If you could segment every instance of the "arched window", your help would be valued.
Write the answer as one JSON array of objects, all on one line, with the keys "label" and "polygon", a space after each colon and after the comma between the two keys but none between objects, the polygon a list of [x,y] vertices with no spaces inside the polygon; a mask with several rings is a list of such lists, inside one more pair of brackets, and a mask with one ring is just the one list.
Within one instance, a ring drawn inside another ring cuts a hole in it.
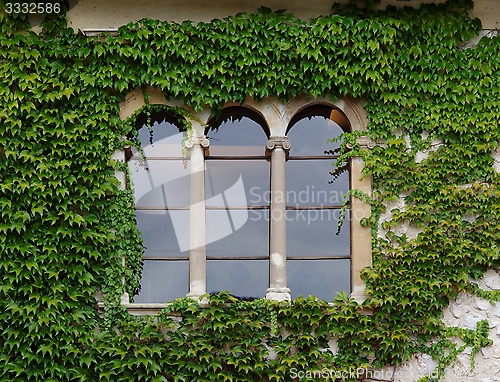
[{"label": "arched window", "polygon": [[314,295],[321,299],[331,301],[339,291],[350,292],[350,243],[351,239],[349,211],[347,211],[345,221],[338,233],[338,225],[342,204],[350,188],[350,169],[348,163],[343,163],[337,170],[333,165],[338,158],[340,142],[328,142],[339,137],[350,128],[347,119],[336,109],[329,106],[315,105],[302,110],[290,121],[287,134],[291,146],[286,166],[286,218],[287,278],[292,297]]},{"label": "arched window", "polygon": [[[152,116],[153,124],[149,128],[143,119],[138,122],[142,153],[132,149],[127,155],[134,194],[137,225],[142,233],[145,247],[141,291],[134,299],[136,303],[153,303],[160,310],[162,304],[183,296],[198,298],[207,293],[227,290],[235,295],[283,300],[311,294],[330,302],[340,290],[348,292],[359,301],[363,301],[365,285],[359,274],[363,268],[371,265],[371,235],[369,227],[362,227],[360,221],[370,215],[370,205],[355,197],[346,199],[350,189],[356,189],[369,195],[371,191],[371,179],[361,174],[364,164],[361,157],[354,157],[337,167],[340,143],[329,141],[349,131],[365,129],[366,120],[360,106],[350,100],[329,101],[298,97],[285,104],[275,101],[226,107],[218,118],[211,118],[209,109],[191,119],[191,131],[182,133],[186,121],[163,113]],[[348,201],[344,222],[338,234],[339,218],[344,199]],[[357,140],[361,147],[368,149],[373,143],[366,137],[360,136]]]},{"label": "arched window", "polygon": [[188,293],[189,261],[189,215],[190,162],[183,146],[187,134],[180,132],[178,120],[168,115],[157,115],[151,127],[143,123],[138,132],[142,154],[133,148],[129,154],[128,162],[135,201],[136,221],[144,241],[143,269],[140,293],[133,299],[139,303],[157,303],[169,301],[179,297],[183,297]]},{"label": "arched window", "polygon": [[268,286],[269,260],[269,226],[268,222],[269,204],[269,164],[265,155],[265,147],[268,131],[266,124],[260,115],[249,109],[238,107],[230,107],[223,110],[219,118],[211,120],[205,134],[210,142],[209,154],[205,156],[206,227],[207,291],[212,292],[228,290],[237,295],[259,297],[264,297]]}]

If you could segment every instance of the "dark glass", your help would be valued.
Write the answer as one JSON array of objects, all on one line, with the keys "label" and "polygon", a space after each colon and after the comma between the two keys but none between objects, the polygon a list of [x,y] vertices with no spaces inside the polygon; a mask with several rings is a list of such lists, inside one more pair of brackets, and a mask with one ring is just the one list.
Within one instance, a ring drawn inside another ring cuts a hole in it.
[{"label": "dark glass", "polygon": [[190,204],[190,170],[189,161],[177,160],[149,160],[145,161],[133,159],[129,161],[129,167],[131,172],[136,208],[142,208],[144,207],[162,209],[167,208],[188,208]]},{"label": "dark glass", "polygon": [[296,298],[300,295],[307,297],[310,295],[316,296],[320,299],[331,302],[341,290],[350,293],[350,260],[346,259],[340,259],[338,260],[287,260],[287,273],[288,285],[291,290],[292,298]]},{"label": "dark glass", "polygon": [[269,204],[269,163],[264,160],[223,160],[206,161],[205,183],[206,187],[206,206],[230,206],[234,207],[251,206],[264,206]]},{"label": "dark glass", "polygon": [[206,215],[207,237],[206,235],[207,245],[206,249],[208,257],[243,257],[268,256],[268,242],[269,226],[265,211],[261,210],[207,210]]},{"label": "dark glass", "polygon": [[[162,122],[154,122],[150,129],[145,125],[139,129],[138,133],[142,148],[146,157],[168,156],[171,157],[187,157],[187,151],[182,147],[187,137],[187,132],[179,132],[178,128],[173,124],[165,121]],[[137,155],[137,150],[132,147],[132,153]]]},{"label": "dark glass", "polygon": [[210,142],[210,156],[264,156],[267,139],[266,135],[262,127],[255,121],[247,117],[242,117],[240,120],[236,119],[223,122],[218,128],[212,128],[205,133]]},{"label": "dark glass", "polygon": [[[350,231],[349,212],[345,219],[339,235],[337,235],[340,210],[325,208],[331,206],[340,207],[346,198],[350,187],[350,179],[348,167],[339,172],[333,165],[335,159],[307,159],[311,157],[330,157],[340,154],[339,150],[341,141],[329,142],[329,140],[341,137],[344,132],[349,130],[349,123],[345,116],[337,110],[326,106],[318,105],[299,112],[291,121],[287,135],[291,143],[290,157],[286,165],[287,189],[287,204],[289,208],[286,213],[287,223],[287,267],[288,285],[291,289],[292,297],[313,295],[330,302],[341,291],[350,291],[350,259],[329,259],[313,260],[319,257],[350,257]],[[300,260],[293,258],[312,258]],[[318,207],[313,210],[306,207]]]},{"label": "dark glass", "polygon": [[341,205],[349,190],[349,172],[345,169],[336,179],[329,173],[335,169],[330,160],[289,160],[286,165],[287,201],[287,205],[319,206],[332,205]]},{"label": "dark glass", "polygon": [[291,144],[290,156],[320,156],[325,155],[325,152],[329,152],[340,147],[340,142],[329,143],[328,140],[338,137],[343,134],[343,130],[337,123],[330,119],[322,116],[314,116],[310,117],[305,117],[293,125],[287,134]]},{"label": "dark glass", "polygon": [[336,256],[350,256],[350,227],[349,214],[348,210],[339,234],[337,235],[340,210],[334,209],[320,209],[318,210],[289,210],[286,212],[287,224],[287,257],[313,257]]},{"label": "dark glass", "polygon": [[189,261],[159,261],[145,260],[143,267],[140,293],[134,297],[134,303],[161,303],[168,302],[181,297],[185,297],[188,292],[189,283],[188,279],[189,275]]},{"label": "dark glass", "polygon": [[[189,210],[179,210],[175,208],[190,208],[190,173],[188,153],[183,145],[187,137],[186,133],[180,133],[175,125],[164,120],[160,122],[154,122],[151,130],[144,124],[138,133],[145,158],[136,154],[138,150],[132,149],[132,157],[129,162],[136,206],[136,215],[137,227],[141,231],[145,247],[141,286],[141,292],[133,299],[137,303],[162,303],[184,296],[188,293],[189,277]],[[186,260],[168,260],[172,258],[182,258]],[[179,158],[174,160],[168,160],[164,158]],[[166,260],[151,260],[153,258]]]},{"label": "dark glass", "polygon": [[187,259],[189,254],[189,210],[157,211],[150,211],[136,210],[137,227],[141,231],[144,242],[145,249],[144,258],[153,257],[182,257]]},{"label": "dark glass", "polygon": [[267,288],[269,284],[269,260],[207,260],[207,291],[211,293],[215,292],[228,291],[235,295],[242,297],[256,297],[261,298],[265,296]]}]

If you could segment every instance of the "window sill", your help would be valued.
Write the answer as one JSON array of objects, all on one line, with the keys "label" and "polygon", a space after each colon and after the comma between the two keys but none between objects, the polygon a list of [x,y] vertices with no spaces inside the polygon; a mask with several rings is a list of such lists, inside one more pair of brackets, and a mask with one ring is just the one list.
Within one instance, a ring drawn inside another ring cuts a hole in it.
[{"label": "window sill", "polygon": [[[171,303],[122,303],[121,305],[127,310],[130,315],[135,316],[141,316],[148,315],[153,316],[157,315],[164,309],[168,307]],[[97,303],[99,315],[102,317],[104,316],[105,306],[104,302]],[[169,315],[174,317],[179,316],[180,318],[180,313],[170,312]]]},{"label": "window sill", "polygon": [[[168,307],[171,303],[122,303],[122,306],[125,307],[130,315],[137,316],[149,315],[153,316],[157,315],[164,309]],[[368,297],[363,291],[351,292],[350,297],[354,299],[361,305]],[[98,305],[98,310],[100,315],[103,316],[105,307],[104,302],[100,301],[97,305]],[[179,316],[182,314],[174,312],[169,313],[170,316]],[[201,306],[206,306],[206,302],[205,305],[202,301]]]}]

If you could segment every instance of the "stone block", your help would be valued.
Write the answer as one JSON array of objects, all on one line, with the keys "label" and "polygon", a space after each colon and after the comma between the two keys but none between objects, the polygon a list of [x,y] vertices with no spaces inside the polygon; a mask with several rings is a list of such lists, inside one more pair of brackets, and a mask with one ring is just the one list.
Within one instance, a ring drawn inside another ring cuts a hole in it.
[{"label": "stone block", "polygon": [[478,310],[485,311],[489,310],[492,307],[490,303],[486,300],[482,298],[478,297],[476,299],[475,297],[474,305]]}]

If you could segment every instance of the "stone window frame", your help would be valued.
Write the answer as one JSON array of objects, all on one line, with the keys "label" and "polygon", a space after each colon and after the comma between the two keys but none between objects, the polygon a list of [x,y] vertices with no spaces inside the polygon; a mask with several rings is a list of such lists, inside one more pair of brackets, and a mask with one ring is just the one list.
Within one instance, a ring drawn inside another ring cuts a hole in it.
[{"label": "stone window frame", "polygon": [[[266,147],[271,158],[271,165],[279,166],[278,171],[270,171],[279,177],[271,181],[271,216],[283,216],[272,213],[274,208],[282,210],[287,208],[280,197],[273,201],[273,188],[284,180],[278,178],[284,175],[286,151],[291,147],[286,135],[287,129],[292,118],[307,107],[318,105],[328,106],[340,111],[348,119],[351,130],[363,132],[367,130],[368,119],[362,101],[346,97],[333,101],[327,97],[298,96],[284,103],[272,98],[266,98],[259,102],[248,96],[243,103],[228,103],[222,108],[235,107],[247,108],[260,115],[267,124],[270,135]],[[353,197],[350,204],[351,216],[351,291],[350,296],[360,303],[366,299],[365,284],[360,276],[361,270],[372,265],[371,232],[370,228],[361,226],[360,220],[371,215],[371,205]],[[205,204],[199,202],[191,206],[190,232],[196,231],[198,235],[191,235],[189,262],[189,291],[187,296],[197,300],[206,293],[206,254],[205,245],[206,239]],[[205,152],[209,146],[209,142],[205,135],[206,126],[211,117],[211,111],[208,107],[198,112],[177,101],[167,101],[159,89],[148,88],[144,90],[149,96],[149,104],[160,104],[185,108],[194,118],[187,118],[192,125],[192,135],[186,145],[190,153],[191,173],[203,172],[205,161]],[[286,285],[286,246],[286,225],[279,222],[273,222],[271,217],[270,239],[269,286],[265,298],[276,300],[290,300],[290,291]],[[351,189],[357,189],[371,196],[371,179],[369,175],[362,177],[364,163],[361,157],[351,157],[350,162]],[[145,105],[143,89],[134,89],[120,105],[120,116],[123,121]],[[130,303],[129,295],[124,294],[120,301],[132,315],[156,314],[170,303]],[[195,200],[205,200],[199,195],[205,195],[204,180],[200,178],[191,183],[191,197]],[[367,137],[362,135],[356,139],[363,149],[371,149],[375,144]],[[113,155],[114,160],[125,162],[125,153],[118,149]],[[116,176],[120,180],[122,189],[126,188],[124,173],[117,171]]]}]

